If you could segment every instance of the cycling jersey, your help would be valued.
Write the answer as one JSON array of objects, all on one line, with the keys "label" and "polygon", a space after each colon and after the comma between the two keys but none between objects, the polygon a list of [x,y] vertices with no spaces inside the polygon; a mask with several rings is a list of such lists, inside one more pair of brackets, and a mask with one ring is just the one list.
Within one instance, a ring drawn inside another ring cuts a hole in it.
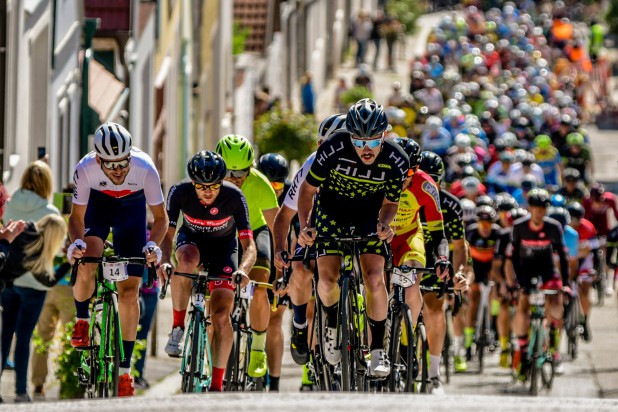
[{"label": "cycling jersey", "polygon": [[602,202],[598,203],[593,202],[591,198],[587,198],[582,202],[585,210],[585,218],[589,220],[597,230],[599,236],[606,236],[609,232],[609,219],[607,215],[607,211],[612,211],[616,219],[618,219],[618,207],[616,197],[613,193],[605,192],[602,196]]},{"label": "cycling jersey", "polygon": [[469,245],[473,265],[473,269],[475,276],[474,283],[487,283],[493,260],[495,248],[501,233],[501,228],[496,224],[492,224],[490,233],[487,237],[483,237],[479,232],[479,223],[474,223],[466,228],[466,239]]},{"label": "cycling jersey", "polygon": [[[579,238],[578,246],[585,248],[589,247],[589,241],[597,237],[597,231],[594,225],[588,220],[583,217],[580,221],[580,224],[577,229],[577,233]],[[589,276],[594,267],[594,254],[591,252],[579,259],[578,275],[580,276],[579,280],[589,282],[593,279]]]},{"label": "cycling jersey", "polygon": [[532,150],[534,154],[536,163],[540,166],[543,171],[546,184],[555,186],[558,185],[559,175],[560,170],[559,167],[562,161],[558,150],[554,146],[544,150],[537,147]]},{"label": "cycling jersey", "polygon": [[587,168],[587,164],[592,160],[590,151],[588,147],[583,146],[578,154],[572,154],[569,150],[565,150],[564,153],[561,153],[563,162],[565,168],[573,168],[579,171],[581,176],[584,181],[588,181],[589,179]]},{"label": "cycling jersey", "polygon": [[569,258],[578,258],[578,248],[579,236],[576,230],[569,226],[564,226],[564,238],[565,244],[568,250]]},{"label": "cycling jersey", "polygon": [[520,285],[525,289],[530,288],[530,278],[538,276],[542,277],[544,284],[556,280],[560,280],[557,276],[558,268],[555,267],[553,255],[557,252],[559,259],[562,284],[567,284],[569,276],[569,269],[566,248],[563,238],[563,232],[559,223],[545,216],[541,229],[535,229],[531,228],[531,216],[527,216],[515,221],[511,237],[511,242],[507,250],[507,254],[512,260],[515,272]]},{"label": "cycling jersey", "polygon": [[169,219],[169,226],[177,227],[179,217],[182,212],[182,227],[191,233],[205,239],[235,237],[237,230],[240,238],[254,238],[249,221],[249,211],[245,197],[241,191],[234,184],[224,181],[217,196],[211,205],[202,204],[191,181],[183,181],[171,187],[167,199],[167,211]]},{"label": "cycling jersey", "polygon": [[291,187],[287,190],[283,204],[292,210],[297,211],[298,207],[297,207],[299,191],[300,186],[304,182],[314,160],[317,152],[313,152],[305,161],[296,174],[291,184]]},{"label": "cycling jersey", "polygon": [[559,189],[557,193],[563,196],[566,200],[567,205],[572,203],[575,202],[582,202],[585,196],[584,192],[579,188],[576,187],[574,191],[572,192],[568,192],[566,188],[567,187],[563,187]]},{"label": "cycling jersey", "polygon": [[123,183],[115,186],[104,173],[96,159],[96,152],[92,151],[83,157],[77,165],[73,177],[73,203],[79,205],[87,205],[92,191],[96,191],[111,198],[118,199],[129,196],[138,196],[144,199],[148,205],[157,205],[162,204],[164,200],[158,173],[150,157],[139,149],[132,147],[130,155],[130,169]]},{"label": "cycling jersey", "polygon": [[265,210],[274,209],[278,207],[277,197],[275,192],[267,178],[255,168],[251,168],[250,172],[241,188],[247,202],[251,227],[254,231],[262,227],[268,225],[262,211]]}]

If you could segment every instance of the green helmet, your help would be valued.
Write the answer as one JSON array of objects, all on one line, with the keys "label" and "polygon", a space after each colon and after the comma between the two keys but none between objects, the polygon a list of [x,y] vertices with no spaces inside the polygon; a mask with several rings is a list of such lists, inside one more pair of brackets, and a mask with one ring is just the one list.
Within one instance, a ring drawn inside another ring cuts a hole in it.
[{"label": "green helmet", "polygon": [[580,133],[574,132],[576,133],[571,133],[567,135],[567,139],[566,140],[568,145],[577,145],[579,146],[584,145],[584,140],[585,142],[584,136]]},{"label": "green helmet", "polygon": [[254,159],[254,150],[252,145],[247,138],[239,135],[230,134],[223,137],[220,140],[217,144],[215,151],[222,156],[229,170],[242,170],[252,166]]},{"label": "green helmet", "polygon": [[535,145],[541,149],[545,149],[549,148],[552,144],[552,142],[551,138],[547,135],[542,134],[537,136],[534,141]]}]

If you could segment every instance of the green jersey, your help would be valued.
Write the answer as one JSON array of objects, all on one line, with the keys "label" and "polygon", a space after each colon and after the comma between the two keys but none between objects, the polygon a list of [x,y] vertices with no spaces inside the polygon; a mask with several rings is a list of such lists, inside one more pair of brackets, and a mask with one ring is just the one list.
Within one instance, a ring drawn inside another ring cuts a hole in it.
[{"label": "green jersey", "polygon": [[251,168],[250,172],[242,186],[241,189],[246,199],[248,205],[250,225],[254,232],[267,224],[262,211],[272,209],[278,207],[278,200],[275,192],[267,178],[255,168]]}]

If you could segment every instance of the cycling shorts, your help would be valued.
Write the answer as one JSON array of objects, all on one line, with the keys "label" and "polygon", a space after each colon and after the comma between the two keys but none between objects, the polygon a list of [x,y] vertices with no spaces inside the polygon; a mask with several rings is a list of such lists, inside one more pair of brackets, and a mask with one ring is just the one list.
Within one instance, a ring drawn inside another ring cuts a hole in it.
[{"label": "cycling shorts", "polygon": [[[137,257],[144,256],[142,250],[146,242],[146,209],[143,191],[121,198],[115,198],[95,190],[91,190],[84,221],[85,225],[85,237],[99,237],[103,242],[107,239],[111,228],[113,237],[114,253],[122,257]],[[142,278],[145,265],[129,264],[127,271],[130,276]]]},{"label": "cycling shorts", "polygon": [[481,284],[479,283],[487,284],[489,278],[489,274],[491,270],[491,262],[486,263],[484,262],[475,262],[473,259],[474,282],[476,284]]},{"label": "cycling shorts", "polygon": [[183,226],[178,231],[176,239],[176,249],[188,244],[195,246],[198,249],[200,257],[200,263],[206,271],[207,269],[210,276],[221,277],[229,277],[230,281],[223,281],[209,282],[209,289],[212,290],[220,288],[228,289],[234,291],[235,289],[231,281],[231,275],[238,269],[238,242],[236,237],[212,238],[204,238],[199,235],[193,233]]},{"label": "cycling shorts", "polygon": [[393,263],[397,266],[401,266],[405,261],[412,260],[421,263],[422,267],[426,267],[425,245],[422,227],[420,230],[415,230],[399,235],[395,236],[391,244],[393,256]]},{"label": "cycling shorts", "polygon": [[253,268],[257,268],[267,270],[270,274],[271,270],[271,266],[273,249],[271,235],[268,226],[263,226],[253,231],[255,241],[257,250],[257,258]]},{"label": "cycling shorts", "polygon": [[592,274],[594,270],[594,257],[593,253],[589,253],[585,258],[579,260],[578,278],[578,282],[583,282],[590,283],[594,280]]},{"label": "cycling shorts", "polygon": [[[277,271],[274,265],[274,259],[272,259],[271,262],[270,274],[268,282],[274,286],[276,282]],[[279,297],[277,306],[289,306],[290,300],[289,295]],[[275,296],[272,289],[267,289],[267,293],[269,301],[271,304],[274,302]],[[274,247],[272,237],[271,238],[271,250],[274,250]]]},{"label": "cycling shorts", "polygon": [[[315,210],[317,215],[315,226],[318,237],[348,237],[353,235],[362,237],[375,236],[377,231],[377,220],[370,220],[363,222],[344,222],[328,215],[323,209],[316,207]],[[370,242],[360,242],[357,244],[360,254],[373,254],[380,255],[384,257],[387,255],[382,241],[372,241]],[[332,255],[344,255],[336,242],[326,242],[318,244],[316,249],[317,257]],[[351,227],[355,227],[354,234],[351,230]]]},{"label": "cycling shorts", "polygon": [[[550,290],[561,290],[563,286],[561,275],[559,273],[555,273],[549,276],[545,274],[542,277],[542,285],[541,289]],[[528,294],[532,288],[532,286],[530,283],[530,277],[522,278],[524,277],[517,276],[518,282],[523,293]]]}]

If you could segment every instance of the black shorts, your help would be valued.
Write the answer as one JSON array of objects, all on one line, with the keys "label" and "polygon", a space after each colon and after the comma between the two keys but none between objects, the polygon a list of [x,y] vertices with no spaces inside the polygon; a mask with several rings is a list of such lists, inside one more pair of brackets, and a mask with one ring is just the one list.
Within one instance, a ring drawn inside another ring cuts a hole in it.
[{"label": "black shorts", "polygon": [[[144,256],[142,250],[146,243],[146,205],[143,191],[121,198],[114,198],[92,189],[84,220],[86,230],[85,237],[98,237],[103,241],[107,240],[111,228],[113,237],[114,253],[122,257],[137,257]],[[145,266],[137,264],[129,264],[127,270],[129,276],[142,277]]]},{"label": "black shorts", "polygon": [[205,238],[192,232],[184,227],[181,227],[178,231],[176,239],[176,249],[186,244],[190,244],[197,247],[200,255],[200,263],[208,272],[210,276],[229,276],[238,269],[238,242],[236,237],[210,238]]},{"label": "black shorts", "polygon": [[273,259],[272,255],[273,251],[272,241],[270,233],[268,226],[263,226],[253,231],[254,236],[254,240],[256,244],[257,254],[257,258],[255,263],[253,267],[266,270],[271,273],[271,263]]}]

